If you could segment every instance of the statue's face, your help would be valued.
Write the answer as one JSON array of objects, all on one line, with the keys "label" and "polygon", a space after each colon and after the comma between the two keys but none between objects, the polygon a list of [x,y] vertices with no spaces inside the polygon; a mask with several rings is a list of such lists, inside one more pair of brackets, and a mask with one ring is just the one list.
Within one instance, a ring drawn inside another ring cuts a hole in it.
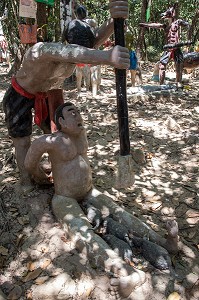
[{"label": "statue's face", "polygon": [[161,13],[161,18],[164,19],[168,19],[173,18],[175,14],[175,10],[174,7],[172,7],[168,9],[163,13]]},{"label": "statue's face", "polygon": [[62,112],[63,116],[63,118],[60,118],[60,123],[62,128],[61,130],[66,133],[73,135],[77,135],[81,133],[84,128],[83,124],[83,120],[78,109],[74,106],[72,105],[70,106],[66,106],[64,107]]}]

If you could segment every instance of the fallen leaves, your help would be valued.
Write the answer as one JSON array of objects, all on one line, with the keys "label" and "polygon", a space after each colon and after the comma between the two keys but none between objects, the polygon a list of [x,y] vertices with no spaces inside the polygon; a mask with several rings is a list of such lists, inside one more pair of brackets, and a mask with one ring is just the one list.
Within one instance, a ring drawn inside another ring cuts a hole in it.
[{"label": "fallen leaves", "polygon": [[7,256],[8,254],[8,249],[2,246],[0,246],[0,254],[4,256]]},{"label": "fallen leaves", "polygon": [[33,271],[29,273],[28,273],[26,277],[21,280],[25,283],[32,280],[36,279],[42,272],[44,270],[41,268],[37,268],[39,269],[36,269]]},{"label": "fallen leaves", "polygon": [[44,269],[46,269],[51,263],[51,259],[47,258],[45,258],[40,261],[31,262],[31,261],[27,263],[27,266],[28,270],[32,272],[33,271],[34,271],[39,268]]},{"label": "fallen leaves", "polygon": [[19,223],[19,224],[24,225],[28,224],[29,222],[29,217],[30,216],[26,215],[22,217],[18,217],[17,219]]},{"label": "fallen leaves", "polygon": [[180,300],[180,295],[176,292],[171,293],[168,297],[167,300]]},{"label": "fallen leaves", "polygon": [[[27,263],[27,268],[29,272],[22,280],[25,283],[35,279],[38,278],[43,271],[45,269],[50,265],[52,261],[48,258],[45,258],[39,261],[31,262],[31,261]],[[36,284],[42,284],[41,281],[46,282],[42,280],[41,278],[37,280]]]}]

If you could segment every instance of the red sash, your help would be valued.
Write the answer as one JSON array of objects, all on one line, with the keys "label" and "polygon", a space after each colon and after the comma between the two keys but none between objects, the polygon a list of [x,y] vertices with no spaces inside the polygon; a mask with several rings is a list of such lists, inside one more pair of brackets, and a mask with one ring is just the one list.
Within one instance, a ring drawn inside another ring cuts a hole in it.
[{"label": "red sash", "polygon": [[57,130],[56,126],[54,122],[54,115],[55,111],[59,105],[63,104],[64,102],[62,90],[58,89],[59,90],[51,90],[46,93],[44,92],[39,92],[34,95],[27,92],[18,84],[15,77],[12,77],[12,81],[11,82],[12,86],[15,90],[17,92],[21,95],[29,99],[34,99],[34,108],[35,112],[34,121],[39,127],[41,125],[42,121],[45,121],[49,113],[51,124],[50,123],[51,128],[51,132],[55,132]]},{"label": "red sash", "polygon": [[15,77],[12,77],[11,83],[16,92],[25,97],[29,99],[34,99],[34,105],[35,115],[34,120],[36,125],[40,126],[42,121],[47,119],[48,114],[48,110],[46,101],[47,97],[47,93],[38,93],[35,95],[29,93],[22,88],[17,82]]},{"label": "red sash", "polygon": [[79,67],[83,67],[82,68],[87,65],[88,65],[90,68],[91,64],[77,63],[79,64],[75,64]]}]

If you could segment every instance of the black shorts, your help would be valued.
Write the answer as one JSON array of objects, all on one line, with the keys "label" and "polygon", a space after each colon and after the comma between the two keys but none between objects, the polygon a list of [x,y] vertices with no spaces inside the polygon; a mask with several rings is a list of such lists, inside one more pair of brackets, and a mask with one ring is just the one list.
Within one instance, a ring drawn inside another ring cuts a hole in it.
[{"label": "black shorts", "polygon": [[[9,135],[14,138],[21,137],[30,136],[32,133],[32,110],[34,107],[34,99],[30,99],[21,95],[17,92],[15,90],[12,86],[10,86],[4,96],[3,101],[3,109],[5,113],[5,119],[7,126]],[[50,133],[50,121],[49,112],[46,120],[42,121],[41,125],[40,126],[41,129],[46,131],[47,129]]]},{"label": "black shorts", "polygon": [[160,59],[160,63],[164,64],[162,65],[167,65],[173,54],[173,56],[173,58],[176,64],[178,63],[182,63],[183,61],[183,55],[182,51],[178,48],[174,50],[172,54],[172,51],[167,51],[166,50],[163,54]]},{"label": "black shorts", "polygon": [[32,108],[34,108],[34,99],[29,99],[23,96],[16,92],[14,88],[10,86],[4,96],[3,101],[3,107],[5,114],[5,120],[7,125],[8,131],[10,136],[14,138],[19,137],[23,137],[31,135],[32,131]]}]

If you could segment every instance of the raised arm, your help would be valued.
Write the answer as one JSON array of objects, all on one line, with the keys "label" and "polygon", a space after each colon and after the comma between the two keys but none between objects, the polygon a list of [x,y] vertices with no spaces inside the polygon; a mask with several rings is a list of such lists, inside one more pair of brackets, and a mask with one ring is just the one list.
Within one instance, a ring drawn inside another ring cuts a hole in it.
[{"label": "raised arm", "polygon": [[26,156],[24,164],[28,172],[32,175],[36,182],[43,184],[50,183],[51,179],[50,180],[51,177],[46,174],[42,169],[40,165],[42,155],[47,152],[49,151],[50,145],[49,141],[50,137],[50,135],[44,135],[34,140],[29,149]]},{"label": "raised arm", "polygon": [[128,17],[128,0],[109,0],[109,5],[111,18],[107,21],[100,27],[99,28],[96,34],[95,47],[96,48],[97,48],[101,45],[109,38],[112,33],[113,35],[114,27],[113,18],[120,18],[127,19]]},{"label": "raised arm", "polygon": [[66,45],[57,43],[36,43],[33,47],[29,49],[25,56],[27,64],[35,59],[39,58],[42,63],[42,61],[51,62],[62,62],[75,64],[80,63],[97,64],[102,65],[100,64],[110,65],[116,68],[127,69],[129,66],[129,58],[128,49],[118,46],[113,49],[108,50],[108,51],[92,49],[77,45],[71,44]]},{"label": "raised arm", "polygon": [[190,25],[187,21],[180,19],[177,20],[179,26],[186,27],[190,27]]},{"label": "raised arm", "polygon": [[161,23],[139,23],[140,26],[146,28],[162,29],[166,29],[165,28],[166,25]]}]

